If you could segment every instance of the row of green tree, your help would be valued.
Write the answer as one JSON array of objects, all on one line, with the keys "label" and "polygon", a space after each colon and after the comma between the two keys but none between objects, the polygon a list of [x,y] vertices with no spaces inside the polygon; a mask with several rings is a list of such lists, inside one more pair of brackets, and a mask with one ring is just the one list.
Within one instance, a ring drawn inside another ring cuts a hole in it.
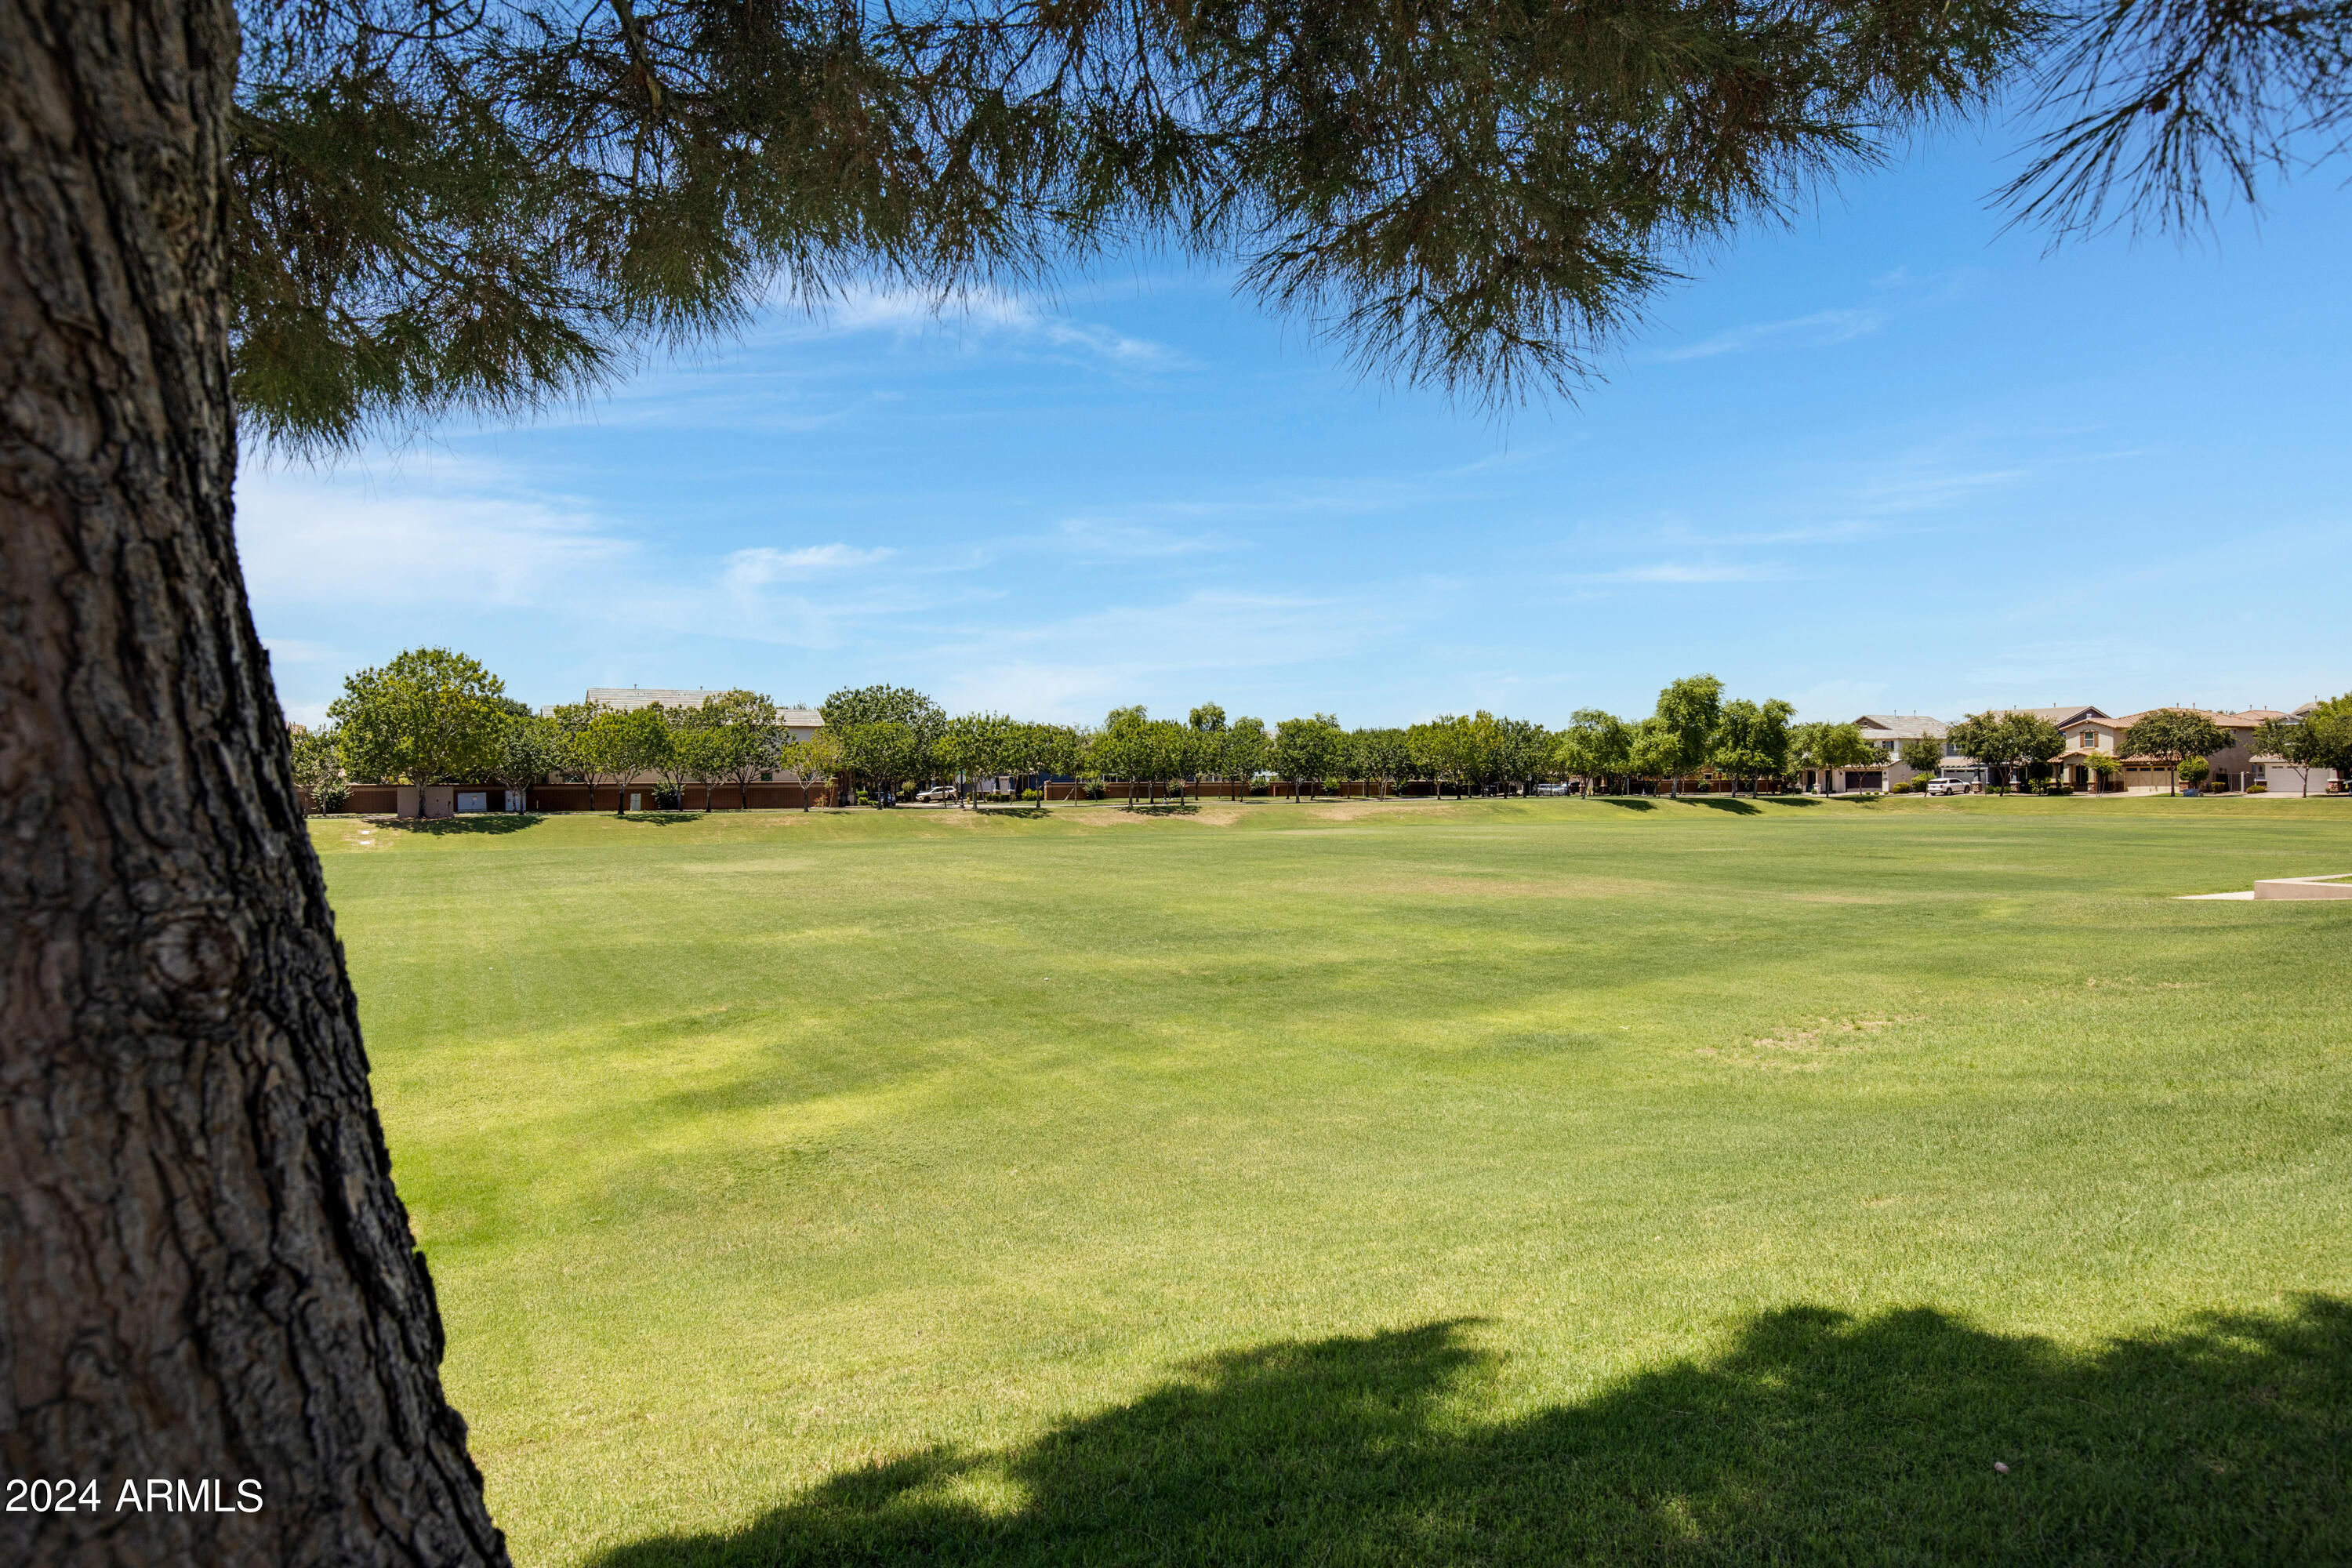
[{"label": "row of green tree", "polygon": [[[2121,772],[2125,758],[2145,759],[2165,768],[2173,790],[2184,780],[2194,785],[2210,775],[2210,757],[2234,745],[2235,737],[2206,713],[2194,710],[2158,709],[2142,714],[2118,734],[2114,752],[2085,750],[2081,762],[2105,783]],[[1976,713],[1951,726],[1946,738],[1958,752],[1985,763],[2001,783],[2041,777],[2069,745],[2064,734],[2051,721],[2027,711]],[[2305,714],[2275,717],[2259,726],[2250,740],[2253,755],[2281,757],[2302,769],[2332,768],[2340,775],[2352,776],[2352,693],[2317,705]]]},{"label": "row of green tree", "polygon": [[[620,783],[652,775],[674,802],[698,783],[710,802],[729,784],[747,806],[751,783],[782,775],[850,783],[877,801],[929,782],[1068,778],[1141,785],[1147,801],[1202,781],[1287,781],[1304,797],[1349,783],[1383,794],[1412,782],[1462,795],[1567,777],[1616,794],[1661,785],[1677,795],[1695,778],[1725,779],[1753,793],[1802,773],[1866,768],[1890,760],[1851,723],[1795,723],[1789,702],[1725,698],[1722,681],[1703,673],[1669,683],[1649,715],[1630,721],[1597,709],[1579,710],[1562,730],[1479,710],[1402,727],[1349,730],[1328,712],[1269,723],[1203,703],[1181,721],[1152,719],[1141,705],[1113,710],[1099,727],[1033,722],[990,711],[951,717],[925,693],[887,684],[836,691],[821,705],[822,729],[796,739],[767,694],[740,689],[716,694],[695,707],[617,709],[589,701],[536,715],[476,659],[446,649],[426,647],[350,676],[324,729],[296,738],[297,779],[324,809],[334,809],[350,781],[419,784],[490,780],[520,792],[553,775],[584,780],[593,809],[600,779]],[[1950,727],[1953,748],[1989,765],[1999,782],[2037,774],[2065,750],[2065,738],[2051,721],[2029,712],[1981,713]],[[2119,754],[2152,757],[2189,778],[2231,737],[2201,713],[2167,709],[2144,715],[2120,737]],[[2257,751],[2352,774],[2352,696],[2263,727]],[[1917,737],[1896,753],[1917,773],[1933,774],[1945,758],[1945,742]],[[2087,765],[2111,773],[2116,759],[2095,753]]]},{"label": "row of green tree", "polygon": [[688,782],[705,785],[707,800],[730,784],[747,805],[751,783],[785,771],[829,780],[836,769],[835,749],[825,733],[797,739],[780,722],[777,703],[764,694],[740,689],[717,694],[692,707],[622,709],[593,702],[560,707],[542,716],[506,694],[502,681],[473,658],[441,647],[405,651],[383,666],[356,672],[328,711],[329,725],[294,738],[295,780],[322,810],[336,809],[352,782],[415,784],[491,781],[520,793],[551,777],[577,777],[588,784],[592,808],[600,777],[614,779],[618,810],[621,782],[652,775],[672,799],[682,799]]}]

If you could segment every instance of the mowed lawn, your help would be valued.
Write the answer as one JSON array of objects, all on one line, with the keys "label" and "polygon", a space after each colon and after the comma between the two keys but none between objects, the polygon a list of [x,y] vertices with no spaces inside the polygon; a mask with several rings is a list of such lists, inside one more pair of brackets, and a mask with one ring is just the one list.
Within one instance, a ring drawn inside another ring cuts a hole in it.
[{"label": "mowed lawn", "polygon": [[400,1186],[440,1289],[451,1387],[520,1563],[848,1563],[2270,1562],[2352,1558],[2352,903],[2176,902],[2271,876],[2352,871],[2352,801],[1950,801],[1213,806],[1192,817],[1072,807],[1045,819],[918,812],[317,826]]}]

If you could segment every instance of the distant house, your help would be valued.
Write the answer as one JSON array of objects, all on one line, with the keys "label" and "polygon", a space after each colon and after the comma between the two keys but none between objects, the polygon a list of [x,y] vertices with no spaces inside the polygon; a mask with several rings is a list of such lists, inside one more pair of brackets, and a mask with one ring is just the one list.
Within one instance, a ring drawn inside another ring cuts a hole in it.
[{"label": "distant house", "polygon": [[[725,694],[719,690],[698,689],[656,689],[633,688],[590,688],[585,692],[585,701],[628,712],[659,702],[665,709],[698,708],[706,700]],[[781,707],[776,710],[779,721],[795,742],[805,742],[824,727],[819,711],[803,708]],[[552,714],[552,707],[542,707],[542,714]]]},{"label": "distant house", "polygon": [[[1847,788],[1884,788],[1911,781],[1918,773],[1902,760],[1901,752],[1907,743],[1919,738],[1938,741],[1944,756],[1950,757],[1954,751],[1944,740],[1949,727],[1942,721],[1922,715],[1864,714],[1854,721],[1866,742],[1882,754],[1883,760],[1874,771],[1876,776],[1865,782],[1848,784]],[[1866,770],[1848,770],[1847,776],[1851,781]]]},{"label": "distant house", "polygon": [[[2252,758],[2251,769],[2254,782],[2263,783],[2269,793],[2305,795],[2340,792],[2346,785],[2333,768],[2300,765],[2274,753],[2263,753]],[[2289,716],[2300,720],[2318,705],[2315,700],[2300,705]]]},{"label": "distant house", "polygon": [[[798,770],[785,769],[761,773],[759,781],[741,790],[727,784],[710,792],[693,785],[687,789],[688,804],[706,805],[741,804],[788,807],[801,805],[806,795],[829,790],[828,781],[806,779]],[[585,701],[629,712],[657,703],[667,710],[699,708],[706,700],[725,694],[713,689],[588,688]],[[589,803],[591,780],[575,775],[551,775],[531,794],[543,809],[582,809]],[[624,779],[602,773],[593,782],[596,792],[607,792],[631,810],[643,809],[661,784],[656,774],[641,773]],[[781,728],[795,742],[805,742],[824,728],[818,710],[779,706],[775,713]],[[554,709],[545,706],[541,712],[551,715]],[[601,804],[606,793],[596,795]]]},{"label": "distant house", "polygon": [[[2021,712],[2047,720],[2063,734],[2086,722],[2113,724],[2104,711],[2092,705],[2064,705],[2049,707],[1990,710],[1996,718]],[[1978,759],[1961,754],[1948,744],[1946,760],[1939,771],[1944,777],[1985,787],[1997,781],[1990,779],[1989,767]]]},{"label": "distant house", "polygon": [[[2162,793],[2173,787],[2172,764],[2152,756],[2123,754],[2123,738],[2144,712],[2111,718],[2105,715],[2087,716],[2060,726],[2069,744],[2053,763],[2062,780],[2080,787],[2092,787],[2096,778],[2090,759],[2101,755],[2115,757],[2122,766],[2112,787],[2126,792]],[[2231,736],[2232,744],[2207,757],[2212,771],[2210,787],[2238,791],[2263,779],[2252,746],[2252,733],[2265,721],[2283,716],[2278,710],[2251,710],[2234,713],[2185,709],[2202,713]]]}]

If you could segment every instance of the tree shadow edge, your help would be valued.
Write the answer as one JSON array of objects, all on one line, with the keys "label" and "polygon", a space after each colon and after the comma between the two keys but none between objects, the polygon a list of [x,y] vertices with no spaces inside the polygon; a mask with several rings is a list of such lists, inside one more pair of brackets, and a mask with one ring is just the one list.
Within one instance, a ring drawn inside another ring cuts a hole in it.
[{"label": "tree shadow edge", "polygon": [[[1463,1415],[1501,1364],[1460,1320],[1311,1342],[1272,1342],[1196,1363],[1132,1401],[1059,1423],[1029,1443],[991,1453],[935,1447],[835,1475],[738,1529],[647,1537],[602,1553],[596,1568],[863,1563],[1536,1563],[1567,1562],[2352,1562],[2352,1303],[2311,1294],[2279,1310],[2218,1313],[2085,1352],[1979,1328],[1928,1307],[1857,1318],[1815,1305],[1787,1307],[1747,1319],[1716,1354],[1635,1373],[1581,1400],[1485,1422]],[[973,1500],[972,1480],[1017,1503],[992,1508]]]}]

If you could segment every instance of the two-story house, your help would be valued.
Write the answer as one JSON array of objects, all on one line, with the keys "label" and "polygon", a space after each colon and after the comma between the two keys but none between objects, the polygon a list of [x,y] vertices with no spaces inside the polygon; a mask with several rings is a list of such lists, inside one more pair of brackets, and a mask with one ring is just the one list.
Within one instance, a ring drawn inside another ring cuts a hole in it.
[{"label": "two-story house", "polygon": [[[2063,734],[2086,722],[2113,723],[2103,711],[2093,705],[2064,705],[2049,707],[1990,710],[1996,718],[2021,712],[2047,720]],[[1948,756],[1940,770],[1942,776],[1984,787],[2001,781],[1990,777],[1990,769],[1981,760],[1958,753],[1955,748],[1947,746]]]},{"label": "two-story house", "polygon": [[[2063,780],[2079,788],[2097,787],[2098,775],[2092,760],[2102,755],[2116,758],[2121,768],[2111,775],[2110,790],[2159,794],[2173,787],[2173,773],[2167,762],[2147,755],[2126,755],[2126,736],[2143,712],[2112,718],[2094,713],[2060,726],[2069,746],[2054,762]],[[2187,709],[2202,713],[2231,736],[2231,745],[2209,754],[2211,775],[2208,788],[2238,792],[2262,778],[2252,743],[2254,731],[2267,720],[2283,716],[2278,710],[2249,710],[2234,713]]]},{"label": "two-story house", "polygon": [[[2270,794],[2303,796],[2337,793],[2347,785],[2333,768],[2299,764],[2273,752],[2254,756],[2251,767],[2254,781],[2263,784]],[[2300,719],[2319,705],[2315,700],[2292,710],[2292,717]]]},{"label": "two-story house", "polygon": [[1910,781],[1917,772],[1903,761],[1902,752],[1906,743],[1918,739],[1937,740],[1945,757],[1952,754],[1952,748],[1944,740],[1949,727],[1942,721],[1923,715],[1863,714],[1854,722],[1865,740],[1883,758],[1873,770],[1851,770],[1846,776],[1852,781],[1871,773],[1864,783],[1848,782],[1847,788],[1885,788]]}]

